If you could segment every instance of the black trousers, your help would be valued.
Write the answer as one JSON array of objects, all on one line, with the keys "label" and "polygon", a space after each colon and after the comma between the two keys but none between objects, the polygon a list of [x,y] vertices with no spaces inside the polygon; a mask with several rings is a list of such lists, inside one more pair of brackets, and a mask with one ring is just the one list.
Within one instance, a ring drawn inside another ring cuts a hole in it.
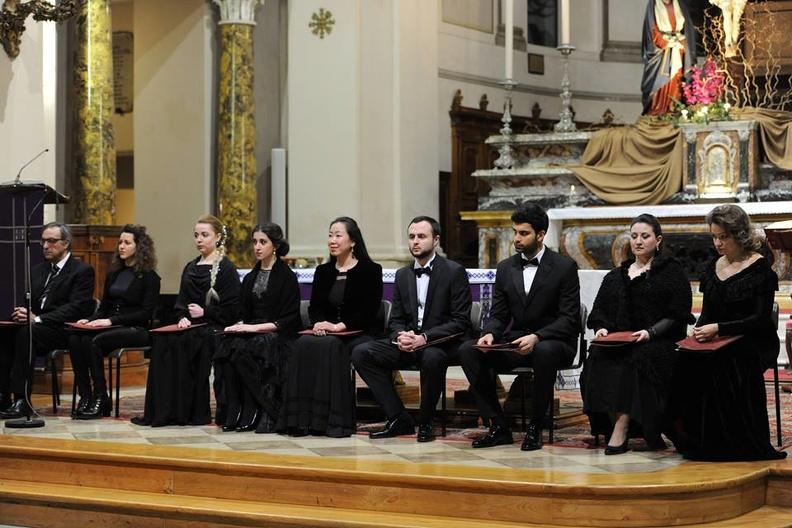
[{"label": "black trousers", "polygon": [[[34,362],[29,360],[28,353],[28,326],[6,328],[0,334],[0,393],[5,394],[12,392],[19,398],[24,396],[27,381],[32,379]],[[68,342],[68,334],[60,326],[55,327],[39,323],[33,325],[33,351],[36,355],[43,354],[56,349],[66,349]],[[27,384],[28,392],[31,384]]]},{"label": "black trousers", "polygon": [[75,379],[80,397],[88,397],[94,394],[102,394],[106,392],[106,381],[104,373],[104,357],[117,348],[145,346],[149,343],[148,331],[140,327],[122,327],[95,331],[73,331],[69,338],[69,351]]},{"label": "black trousers", "polygon": [[[540,341],[530,354],[524,355],[512,351],[492,352],[484,353],[475,348],[476,341],[472,340],[463,344],[459,350],[460,361],[468,380],[482,418],[491,420],[496,423],[505,424],[504,413],[497,396],[495,377],[496,373],[505,373],[517,367],[532,367],[534,371],[532,420],[542,426],[551,399],[558,369],[571,364],[575,355],[575,348],[566,342],[555,340]],[[506,342],[521,336],[517,335],[502,340]]]},{"label": "black trousers", "polygon": [[405,408],[394,387],[392,377],[392,371],[414,364],[419,365],[421,376],[421,397],[419,415],[419,423],[431,423],[437,403],[443,389],[447,368],[450,363],[457,360],[458,342],[440,346],[430,346],[414,353],[403,352],[387,338],[362,344],[354,348],[351,359],[358,373],[370,388],[374,396],[388,418],[393,419],[405,412]]}]

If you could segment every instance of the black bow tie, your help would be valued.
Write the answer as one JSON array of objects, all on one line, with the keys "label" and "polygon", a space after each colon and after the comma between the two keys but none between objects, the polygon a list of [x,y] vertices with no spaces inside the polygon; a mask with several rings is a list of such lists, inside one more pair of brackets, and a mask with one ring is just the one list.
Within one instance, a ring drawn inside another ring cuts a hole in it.
[{"label": "black bow tie", "polygon": [[534,257],[530,259],[523,259],[522,263],[524,268],[525,267],[532,266],[536,266],[538,267],[540,263],[538,257]]},{"label": "black bow tie", "polygon": [[431,267],[427,266],[428,267],[417,268],[413,268],[414,274],[415,272],[416,277],[420,278],[422,275],[426,274],[427,276],[431,276],[431,271],[432,273]]}]

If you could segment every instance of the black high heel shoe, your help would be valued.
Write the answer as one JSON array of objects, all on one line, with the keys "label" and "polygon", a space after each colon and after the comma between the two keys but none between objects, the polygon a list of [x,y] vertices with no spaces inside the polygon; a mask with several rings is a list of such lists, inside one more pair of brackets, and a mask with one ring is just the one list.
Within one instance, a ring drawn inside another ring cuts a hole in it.
[{"label": "black high heel shoe", "polygon": [[624,442],[619,446],[609,446],[611,445],[606,446],[604,453],[606,455],[614,455],[623,454],[629,451],[628,442],[629,438],[625,438]]},{"label": "black high heel shoe", "polygon": [[250,421],[246,423],[238,425],[235,430],[237,432],[247,432],[256,430],[259,421],[261,416],[261,411],[257,409],[254,415]]},{"label": "black high heel shoe", "polygon": [[241,416],[241,408],[232,423],[227,423],[220,428],[224,432],[231,432],[236,431],[237,427],[238,427]]},{"label": "black high heel shoe", "polygon": [[88,420],[99,419],[110,415],[110,401],[107,393],[100,393],[92,398],[87,408],[83,413],[77,412],[75,416],[77,420]]}]

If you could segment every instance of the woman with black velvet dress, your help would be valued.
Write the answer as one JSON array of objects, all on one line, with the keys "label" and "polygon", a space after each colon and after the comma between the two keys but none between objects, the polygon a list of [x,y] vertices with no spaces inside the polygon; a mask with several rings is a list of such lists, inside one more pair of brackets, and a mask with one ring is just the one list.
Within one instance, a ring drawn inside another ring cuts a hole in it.
[{"label": "woman with black velvet dress", "polygon": [[687,458],[701,460],[768,460],[784,458],[787,453],[775,451],[770,442],[764,371],[773,366],[779,353],[779,341],[771,313],[779,279],[767,260],[758,252],[762,242],[756,237],[748,215],[736,205],[723,205],[715,208],[707,216],[714,246],[720,257],[709,264],[700,279],[700,290],[703,294],[702,311],[693,334],[697,341],[706,342],[720,336],[743,336],[736,341],[711,353],[681,353],[675,373],[673,407],[675,446]]},{"label": "woman with black velvet dress", "polygon": [[[314,275],[309,312],[313,335],[303,335],[296,341],[290,362],[284,414],[277,429],[296,436],[310,434],[343,437],[351,435],[356,429],[353,386],[350,369],[350,350],[356,346],[380,335],[383,329],[377,318],[382,298],[382,267],[369,258],[358,224],[349,217],[340,217],[331,223],[328,238],[330,261],[317,267]],[[361,331],[353,336],[333,336],[328,333]]]},{"label": "woman with black velvet dress", "polygon": [[97,419],[110,414],[110,401],[107,391],[103,365],[105,356],[117,348],[146,346],[149,342],[148,330],[159,298],[160,288],[160,278],[156,272],[156,259],[154,245],[144,226],[127,224],[122,229],[111,269],[105,279],[103,298],[97,311],[91,318],[77,321],[97,331],[73,331],[69,341],[69,351],[80,400],[76,408],[74,418],[81,420]]},{"label": "woman with black velvet dress", "polygon": [[215,340],[214,334],[237,320],[240,284],[236,266],[223,255],[223,244],[226,238],[225,228],[217,218],[206,214],[197,221],[194,232],[194,240],[200,256],[187,264],[183,270],[178,297],[174,307],[179,332],[154,334],[147,382],[144,416],[132,418],[132,423],[157,427],[168,425],[203,425],[211,422],[209,379]]},{"label": "woman with black velvet dress", "polygon": [[632,331],[635,342],[628,345],[614,346],[592,344],[581,379],[585,413],[589,416],[592,433],[605,435],[609,441],[604,454],[611,455],[627,452],[629,437],[643,437],[649,447],[654,449],[666,447],[660,435],[664,427],[669,388],[676,357],[676,342],[685,336],[687,324],[694,322],[691,313],[692,296],[690,285],[679,262],[661,252],[662,234],[660,223],[653,215],[643,214],[633,220],[630,230],[630,245],[633,256],[605,276],[587,323],[600,337],[616,331]]},{"label": "woman with black velvet dress", "polygon": [[254,227],[252,232],[253,250],[257,263],[251,272],[246,275],[242,283],[241,296],[242,317],[241,321],[225,329],[227,333],[221,338],[214,357],[215,391],[217,402],[217,424],[222,426],[223,431],[255,431],[261,433],[273,432],[282,408],[283,388],[286,377],[288,356],[300,325],[300,293],[296,276],[281,258],[288,253],[289,246],[279,225],[268,223]]}]

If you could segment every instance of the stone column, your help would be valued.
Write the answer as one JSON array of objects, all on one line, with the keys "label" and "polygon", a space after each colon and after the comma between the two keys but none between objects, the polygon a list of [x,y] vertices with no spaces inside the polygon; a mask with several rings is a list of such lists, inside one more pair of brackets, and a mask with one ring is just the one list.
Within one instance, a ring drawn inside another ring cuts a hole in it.
[{"label": "stone column", "polygon": [[226,251],[230,259],[240,266],[250,263],[249,230],[257,221],[256,166],[255,148],[256,141],[254,98],[253,27],[255,23],[255,9],[263,0],[212,0],[219,7],[220,17],[218,26],[220,52],[217,121],[217,178],[218,208],[220,219],[227,225],[229,238]]},{"label": "stone column", "polygon": [[83,5],[76,24],[76,46],[74,66],[74,97],[75,107],[73,216],[72,221],[76,223],[113,225],[115,221],[116,158],[114,130],[111,119],[114,108],[110,0],[87,0]]}]

